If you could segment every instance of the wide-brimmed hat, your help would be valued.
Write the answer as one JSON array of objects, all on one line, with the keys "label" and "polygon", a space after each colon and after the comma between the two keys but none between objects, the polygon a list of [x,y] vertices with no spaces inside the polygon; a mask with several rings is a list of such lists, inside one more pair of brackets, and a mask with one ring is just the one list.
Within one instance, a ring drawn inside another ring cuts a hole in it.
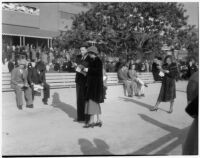
[{"label": "wide-brimmed hat", "polygon": [[94,46],[92,46],[88,48],[88,53],[91,52],[92,52],[97,55],[98,53],[98,51],[96,47]]}]

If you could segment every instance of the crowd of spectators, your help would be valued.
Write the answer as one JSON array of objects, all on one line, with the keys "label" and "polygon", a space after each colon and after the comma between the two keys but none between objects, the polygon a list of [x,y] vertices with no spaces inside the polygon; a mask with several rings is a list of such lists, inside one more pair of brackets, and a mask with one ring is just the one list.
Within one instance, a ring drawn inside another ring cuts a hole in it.
[{"label": "crowd of spectators", "polygon": [[[70,50],[55,48],[46,48],[36,47],[32,45],[27,44],[26,46],[15,46],[3,45],[3,53],[2,57],[4,66],[5,67],[11,72],[11,71],[18,63],[17,64],[18,59],[22,56],[27,59],[28,64],[29,63],[31,62],[36,64],[40,59],[43,61],[46,66],[46,71],[49,72],[75,72],[75,69],[77,65],[76,56],[80,53],[78,49],[68,49]],[[157,81],[161,80],[158,74],[160,69],[156,68],[162,65],[162,58],[160,57],[155,57],[155,59],[151,60],[144,59],[142,60],[139,59],[135,60],[131,59],[127,61],[127,60],[120,58],[114,58],[104,55],[100,57],[103,61],[106,72],[117,72],[122,62],[125,66],[126,65],[129,69],[130,65],[135,65],[135,70],[138,72],[152,72],[154,77],[154,80]],[[178,79],[188,79],[194,71],[195,73],[198,69],[198,65],[192,57],[188,62],[182,61],[176,61],[179,70],[179,74]]]},{"label": "crowd of spectators", "polygon": [[75,57],[77,53],[75,49],[65,50],[66,49],[61,50],[57,48],[45,48],[37,47],[37,48],[32,45],[30,45],[26,44],[28,45],[22,47],[18,46],[11,46],[7,45],[3,47],[3,55],[2,57],[3,61],[2,61],[4,65],[9,68],[9,72],[10,70],[9,66],[10,67],[12,68],[14,66],[18,65],[17,60],[22,57],[26,59],[29,64],[29,62],[36,63],[40,60],[42,60],[46,66],[47,73],[48,72],[71,72],[75,72],[75,68],[76,64],[75,61]]}]

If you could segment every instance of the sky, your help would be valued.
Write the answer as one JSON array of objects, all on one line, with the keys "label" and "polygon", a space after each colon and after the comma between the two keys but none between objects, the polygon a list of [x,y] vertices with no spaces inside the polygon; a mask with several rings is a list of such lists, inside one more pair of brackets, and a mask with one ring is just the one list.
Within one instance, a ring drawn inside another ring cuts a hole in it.
[{"label": "sky", "polygon": [[199,6],[197,2],[184,2],[186,3],[182,3],[184,4],[184,8],[187,10],[186,15],[189,15],[188,22],[188,24],[192,25],[196,25],[196,28],[198,28],[199,22],[198,23],[199,19],[199,12],[198,8]]}]

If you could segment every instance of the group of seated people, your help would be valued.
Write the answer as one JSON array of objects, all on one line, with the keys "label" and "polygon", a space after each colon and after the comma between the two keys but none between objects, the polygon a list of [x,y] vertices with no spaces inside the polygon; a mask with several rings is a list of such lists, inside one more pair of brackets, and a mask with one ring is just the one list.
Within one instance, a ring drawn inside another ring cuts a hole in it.
[{"label": "group of seated people", "polygon": [[16,96],[17,109],[22,110],[23,106],[22,91],[24,91],[24,95],[26,103],[26,107],[29,108],[33,108],[33,104],[34,96],[35,95],[41,94],[41,90],[43,90],[43,98],[42,100],[45,105],[49,104],[48,103],[48,99],[50,96],[50,87],[46,82],[45,72],[46,70],[45,65],[42,61],[38,61],[35,65],[31,63],[26,63],[28,62],[24,59],[19,59],[18,62],[18,66],[13,69],[11,73],[11,88],[13,88],[15,92]]},{"label": "group of seated people", "polygon": [[[117,75],[118,73],[118,79],[120,83],[123,83],[124,93],[124,95],[129,97],[133,97],[133,93],[136,96],[140,96],[144,97],[145,96],[144,91],[144,87],[148,87],[147,86],[137,75],[137,73],[135,69],[135,64],[133,64],[129,65],[129,69],[126,65],[127,64],[121,64],[120,68],[119,69]],[[127,94],[128,92],[128,96]]]}]

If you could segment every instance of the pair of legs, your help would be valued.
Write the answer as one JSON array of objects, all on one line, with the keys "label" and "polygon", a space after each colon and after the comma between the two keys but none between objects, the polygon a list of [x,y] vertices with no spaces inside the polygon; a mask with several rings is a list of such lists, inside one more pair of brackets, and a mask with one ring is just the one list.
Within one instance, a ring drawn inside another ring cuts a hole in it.
[{"label": "pair of legs", "polygon": [[[170,103],[170,108],[168,112],[168,113],[172,113],[173,111],[174,100],[171,100]],[[161,102],[159,101],[157,101],[156,105],[151,109],[149,110],[153,111],[157,111],[158,109],[158,107]]]},{"label": "pair of legs", "polygon": [[147,85],[139,78],[136,79],[137,83],[137,90],[138,90],[137,94],[140,96],[144,96],[144,91],[145,85],[147,88]]},{"label": "pair of legs", "polygon": [[[48,99],[50,96],[50,88],[49,84],[45,83],[43,85],[43,99],[42,100],[44,104],[48,104]],[[32,97],[34,101],[34,88],[32,85],[31,89],[32,87]]]},{"label": "pair of legs", "polygon": [[131,97],[131,81],[124,80],[122,83],[123,83],[124,96],[128,96],[126,94],[127,91],[129,97],[130,95]]},{"label": "pair of legs", "polygon": [[50,88],[49,84],[45,83],[43,85],[43,96],[44,96],[42,100],[44,104],[48,104],[48,99],[50,96]]},{"label": "pair of legs", "polygon": [[[86,128],[90,127],[99,126],[101,127],[102,126],[101,115],[101,109],[100,104],[90,99],[88,100],[90,101],[86,102],[85,109],[85,114],[90,116],[84,127]],[[97,119],[96,124],[94,121],[96,115]]]},{"label": "pair of legs", "polygon": [[86,118],[86,116],[84,112],[85,108],[86,101],[85,98],[85,88],[86,90],[85,84],[81,83],[82,84],[77,83],[76,86],[77,102],[77,120],[75,121],[87,121]]},{"label": "pair of legs", "polygon": [[18,109],[20,109],[21,111],[23,104],[22,95],[22,91],[24,91],[24,97],[26,102],[26,106],[29,108],[33,108],[32,93],[32,91],[30,87],[24,88],[18,87],[20,86],[15,86],[14,88],[16,96],[16,101]]},{"label": "pair of legs", "polygon": [[[94,124],[94,121],[95,115],[90,115],[90,118],[88,123],[90,124]],[[102,122],[101,119],[101,114],[98,114],[96,115],[97,119],[96,123],[98,123]]]}]

